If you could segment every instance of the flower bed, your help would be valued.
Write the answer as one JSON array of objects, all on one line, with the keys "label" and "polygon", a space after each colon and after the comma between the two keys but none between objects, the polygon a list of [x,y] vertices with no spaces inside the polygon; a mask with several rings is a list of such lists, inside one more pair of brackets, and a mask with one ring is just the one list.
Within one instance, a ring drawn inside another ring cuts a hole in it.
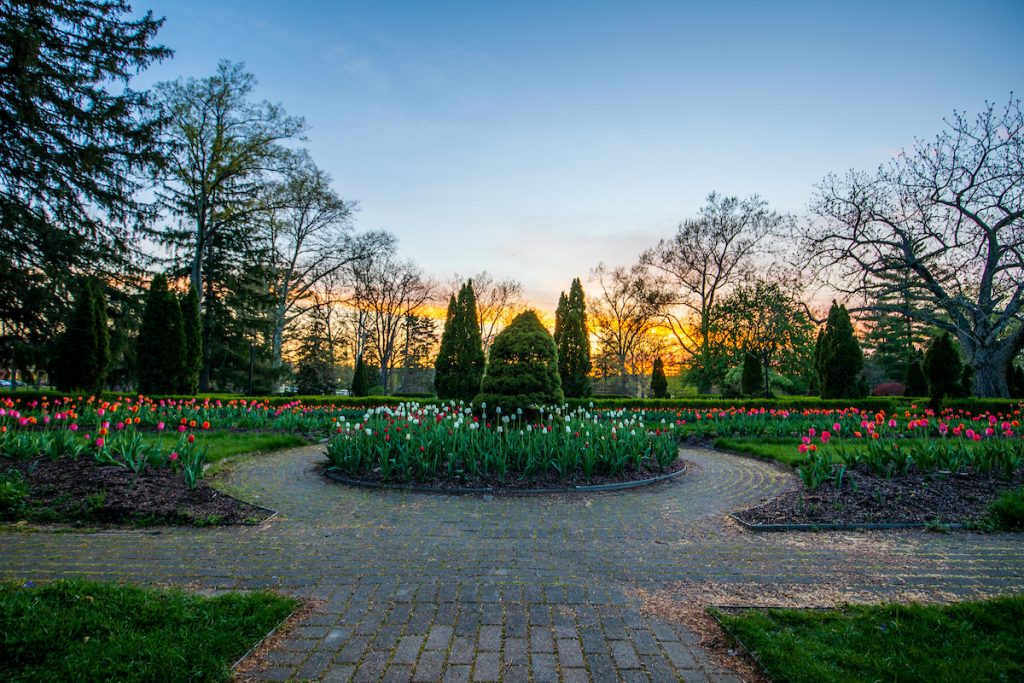
[{"label": "flower bed", "polygon": [[637,416],[552,409],[533,421],[525,420],[521,411],[504,415],[496,406],[489,416],[485,406],[480,416],[462,405],[432,406],[405,403],[395,408],[376,408],[365,413],[360,421],[339,423],[326,449],[331,468],[349,477],[385,482],[461,482],[472,486],[515,483],[538,485],[621,481],[646,478],[668,472],[678,456],[678,447],[673,428],[649,427]]}]

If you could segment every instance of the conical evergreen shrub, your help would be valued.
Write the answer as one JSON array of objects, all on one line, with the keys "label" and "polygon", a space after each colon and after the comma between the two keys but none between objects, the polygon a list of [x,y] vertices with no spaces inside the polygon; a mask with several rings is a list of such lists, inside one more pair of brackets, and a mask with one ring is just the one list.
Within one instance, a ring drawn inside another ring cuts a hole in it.
[{"label": "conical evergreen shrub", "polygon": [[663,360],[659,357],[654,360],[651,379],[651,389],[652,397],[657,399],[668,398],[668,384],[664,369]]},{"label": "conical evergreen shrub", "polygon": [[558,353],[559,373],[564,394],[568,397],[580,398],[590,396],[590,383],[589,374],[592,368],[589,332],[587,327],[585,295],[579,278],[575,278],[572,282],[568,297],[564,292],[560,295],[556,316],[554,338]]},{"label": "conical evergreen shrub", "polygon": [[186,345],[182,312],[176,295],[169,290],[166,276],[159,274],[152,279],[147,295],[143,317],[136,346],[138,389],[141,393],[153,395],[178,393],[180,386],[186,354]]},{"label": "conical evergreen shrub", "polygon": [[933,408],[938,408],[945,398],[955,396],[960,386],[962,371],[962,362],[949,334],[944,332],[933,340],[925,354],[923,367],[928,383],[930,401]]},{"label": "conical evergreen shrub", "polygon": [[922,367],[923,363],[923,359],[920,352],[915,352],[912,358],[909,362],[904,382],[906,396],[920,397],[928,394],[928,385],[927,378]]},{"label": "conical evergreen shrub", "polygon": [[760,359],[754,354],[749,352],[744,352],[742,373],[741,378],[741,391],[746,396],[765,395],[763,369]]},{"label": "conical evergreen shrub", "polygon": [[530,310],[519,315],[500,333],[496,336],[491,348],[481,390],[473,402],[478,405],[486,404],[489,411],[499,406],[506,411],[559,404],[564,400],[558,369],[557,351],[553,339],[541,322],[534,311]]},{"label": "conical evergreen shrub", "polygon": [[859,377],[863,364],[863,353],[855,336],[850,318],[845,306],[833,301],[826,324],[817,341],[815,364],[819,376],[821,396],[825,398],[859,398],[865,390],[865,384]]},{"label": "conical evergreen shrub", "polygon": [[367,367],[361,354],[357,359],[354,371],[351,387],[350,386],[351,395],[359,397],[364,397],[368,395],[370,387]]},{"label": "conical evergreen shrub", "polygon": [[475,293],[472,287],[472,281],[468,281],[459,291],[458,296],[450,299],[441,345],[435,365],[435,390],[439,398],[469,401],[479,392],[485,364],[481,332],[477,314]]},{"label": "conical evergreen shrub", "polygon": [[97,283],[87,279],[80,288],[64,331],[56,343],[51,373],[51,378],[55,386],[62,391],[78,390],[96,393],[103,390],[110,358],[105,299]]}]

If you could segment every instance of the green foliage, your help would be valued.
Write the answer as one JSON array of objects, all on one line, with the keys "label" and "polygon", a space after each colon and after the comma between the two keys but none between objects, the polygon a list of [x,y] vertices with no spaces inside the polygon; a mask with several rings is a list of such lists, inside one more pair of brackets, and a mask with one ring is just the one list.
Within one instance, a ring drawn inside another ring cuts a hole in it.
[{"label": "green foliage", "polygon": [[972,365],[964,363],[960,379],[957,385],[955,397],[960,398],[966,398],[971,396],[973,392],[973,387],[975,371]]},{"label": "green foliage", "polygon": [[90,681],[230,681],[230,666],[297,607],[297,600],[266,592],[234,593],[205,598],[180,591],[149,590],[111,583],[79,581],[59,581],[36,586],[18,583],[0,583],[0,622],[5,626],[0,634],[0,679],[16,682],[67,680]]},{"label": "green foliage", "polygon": [[659,357],[654,360],[651,379],[651,389],[652,397],[656,399],[663,399],[668,398],[668,382],[664,370],[663,360]]},{"label": "green foliage", "polygon": [[100,276],[129,268],[126,254],[131,235],[129,227],[144,209],[135,201],[147,163],[158,159],[157,124],[145,91],[129,86],[131,78],[170,54],[170,50],[152,43],[163,21],[137,11],[121,0],[54,0],[43,3],[19,1],[0,3],[0,51],[4,68],[0,69],[0,239],[0,327],[23,343],[38,345],[53,337],[62,318],[68,291],[77,292],[78,276],[84,272]]},{"label": "green foliage", "polygon": [[563,391],[566,397],[583,398],[590,395],[590,372],[592,368],[589,330],[587,324],[585,295],[579,277],[572,281],[568,297],[564,292],[560,294],[556,315],[554,338],[558,354],[558,365]]},{"label": "green foliage", "polygon": [[203,361],[202,344],[202,325],[198,297],[194,288],[189,286],[187,292],[180,302],[183,324],[183,331],[185,343],[185,351],[178,391],[187,394],[195,395],[198,390],[199,374],[201,370]]},{"label": "green foliage", "polygon": [[833,301],[825,327],[819,335],[816,346],[815,366],[819,375],[821,398],[855,398],[865,395],[863,381],[858,381],[863,365],[863,354],[854,333],[850,318],[845,306]]},{"label": "green foliage", "polygon": [[754,654],[772,680],[811,683],[823,681],[850,682],[893,680],[924,683],[939,681],[997,681],[1022,680],[1024,672],[1024,597],[1014,596],[979,602],[965,602],[948,605],[902,605],[850,606],[837,610],[746,610],[731,614],[716,614],[726,630]]},{"label": "green foliage", "polygon": [[16,517],[24,508],[25,500],[28,494],[28,488],[20,471],[14,469],[4,472],[0,472],[0,519],[8,519]]},{"label": "green foliage", "polygon": [[938,407],[945,398],[958,396],[962,373],[962,364],[959,353],[955,347],[949,334],[944,332],[933,340],[925,354],[923,369],[928,380],[930,401],[933,407]]},{"label": "green foliage", "polygon": [[439,398],[469,401],[479,392],[484,371],[485,361],[475,295],[471,279],[461,287],[457,297],[451,298],[438,356],[436,361],[434,386]]},{"label": "green foliage", "polygon": [[296,374],[295,381],[298,392],[304,394],[332,394],[337,386],[336,369],[334,359],[327,336],[326,324],[318,317],[314,316],[305,328],[299,352],[300,358]]},{"label": "green foliage", "polygon": [[181,308],[176,295],[168,289],[167,277],[159,273],[151,280],[136,347],[138,390],[144,394],[173,393],[180,390],[186,358],[186,345],[184,325]]},{"label": "green foliage", "polygon": [[999,498],[990,505],[989,510],[990,515],[1000,529],[1011,531],[1024,531],[1024,487],[1005,491]]},{"label": "green foliage", "polygon": [[923,359],[920,352],[915,352],[913,357],[907,365],[907,370],[904,382],[906,396],[915,396],[913,397],[926,396],[928,393],[928,381],[923,368]]},{"label": "green foliage", "polygon": [[364,415],[355,426],[345,421],[327,445],[327,455],[333,468],[348,475],[379,477],[386,482],[424,481],[439,478],[459,480],[474,475],[530,479],[547,475],[570,480],[579,475],[588,478],[594,475],[614,476],[646,466],[665,468],[678,458],[678,442],[668,429],[649,431],[641,415],[606,415],[595,418],[586,408],[568,412],[556,407],[547,412],[543,421],[536,422],[517,411],[510,414],[488,404],[485,417],[474,420],[467,409],[459,410],[448,404],[428,407],[406,404]]},{"label": "green foliage", "polygon": [[104,386],[110,358],[105,299],[99,284],[90,279],[82,283],[70,318],[63,333],[57,342],[52,372],[54,385],[63,391],[82,390],[90,392],[101,392]]},{"label": "green foliage", "polygon": [[742,393],[747,396],[765,395],[763,369],[760,359],[753,353],[748,352],[743,354],[743,362],[741,384]]},{"label": "green foliage", "polygon": [[368,371],[362,355],[357,358],[350,390],[353,397],[363,397],[368,396],[370,389]]},{"label": "green foliage", "polygon": [[530,310],[517,316],[495,339],[492,345],[481,390],[473,403],[485,403],[492,407],[500,406],[507,410],[559,404],[564,400],[558,368],[557,351],[553,339],[541,322],[534,311]]}]

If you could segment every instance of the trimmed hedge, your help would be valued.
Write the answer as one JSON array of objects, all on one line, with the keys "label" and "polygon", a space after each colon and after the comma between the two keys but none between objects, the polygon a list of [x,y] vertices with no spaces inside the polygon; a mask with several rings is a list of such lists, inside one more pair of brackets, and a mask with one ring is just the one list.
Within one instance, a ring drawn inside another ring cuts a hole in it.
[{"label": "trimmed hedge", "polygon": [[[856,408],[891,413],[909,410],[912,404],[923,410],[928,404],[928,397],[868,397],[856,399],[826,399],[804,396],[784,396],[771,399],[760,398],[730,399],[719,397],[648,399],[609,397],[594,397],[564,400],[571,408],[592,406],[601,409],[677,409],[756,408],[795,410]],[[244,399],[278,405],[299,401],[307,405],[332,405],[344,407],[369,407],[411,402],[430,404],[444,403],[434,397],[419,395],[371,396],[367,397],[321,395],[305,396],[245,396],[237,394],[201,394],[197,396],[177,395],[156,397],[177,400],[219,400],[226,402]],[[1024,403],[1019,399],[989,399],[971,398],[947,400],[944,405],[956,411],[1010,413],[1019,410],[1024,411]],[[12,397],[24,403],[45,398],[49,400],[66,396],[83,396],[81,392],[19,390],[14,393],[4,389],[0,394],[0,402]],[[131,392],[104,392],[103,397],[107,401],[139,395]]]}]

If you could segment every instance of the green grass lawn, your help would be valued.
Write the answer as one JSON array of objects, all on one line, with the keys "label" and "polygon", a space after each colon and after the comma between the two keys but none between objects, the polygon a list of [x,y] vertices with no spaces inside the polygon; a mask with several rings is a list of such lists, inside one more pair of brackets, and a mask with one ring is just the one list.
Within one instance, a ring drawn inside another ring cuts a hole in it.
[{"label": "green grass lawn", "polygon": [[[251,433],[243,433],[223,431],[201,432],[196,441],[208,447],[207,462],[211,463],[235,455],[256,451],[270,451],[298,447],[307,443],[303,438],[295,434],[263,432]],[[166,432],[151,437],[169,451],[175,446],[179,437],[177,433]]]},{"label": "green grass lawn", "polygon": [[807,456],[798,452],[799,439],[794,437],[783,438],[775,437],[720,437],[714,441],[714,448],[752,455],[781,462],[795,467],[807,461]]},{"label": "green grass lawn", "polygon": [[904,605],[852,606],[837,610],[751,610],[733,614],[716,613],[726,630],[754,654],[773,680],[799,683],[885,681],[932,683],[962,681],[1024,681],[1024,595],[987,601],[938,606]]},{"label": "green grass lawn", "polygon": [[156,591],[114,584],[79,581],[64,581],[33,586],[0,582],[0,681],[224,681],[230,678],[229,667],[298,606],[297,600],[270,593],[227,594],[211,598],[192,595],[179,591]]}]

